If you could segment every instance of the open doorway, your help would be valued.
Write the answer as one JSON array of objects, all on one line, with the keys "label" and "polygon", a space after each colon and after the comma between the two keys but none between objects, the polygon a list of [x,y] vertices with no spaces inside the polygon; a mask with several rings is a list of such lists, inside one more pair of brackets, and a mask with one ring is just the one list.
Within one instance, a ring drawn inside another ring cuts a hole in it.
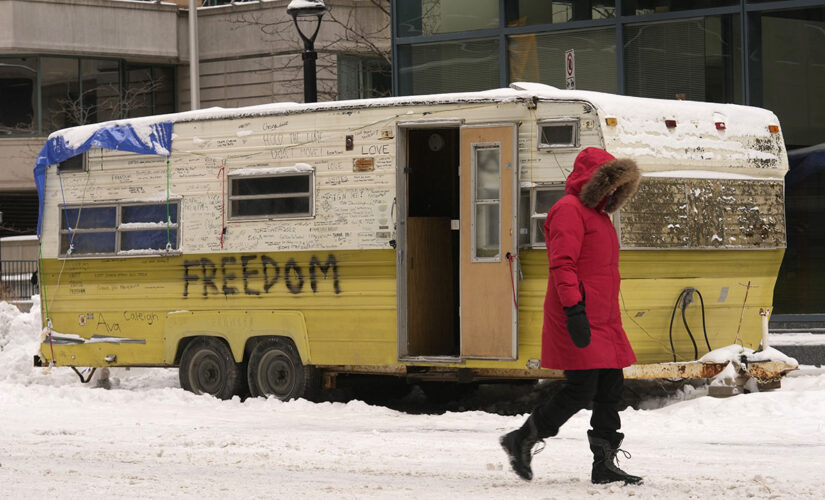
[{"label": "open doorway", "polygon": [[458,128],[432,128],[428,129],[409,129],[407,135],[407,168],[405,172],[407,186],[407,257],[405,262],[407,281],[407,356],[429,357],[440,356],[457,357],[460,351],[459,286],[459,177],[460,148]]}]

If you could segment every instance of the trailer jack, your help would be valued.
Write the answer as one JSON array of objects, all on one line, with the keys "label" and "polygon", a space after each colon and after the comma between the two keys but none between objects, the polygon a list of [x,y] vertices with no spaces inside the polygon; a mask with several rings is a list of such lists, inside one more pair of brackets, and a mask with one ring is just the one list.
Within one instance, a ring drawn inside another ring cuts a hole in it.
[{"label": "trailer jack", "polygon": [[83,374],[75,367],[71,365],[71,369],[77,374],[81,381],[81,383],[85,383],[83,384],[89,383],[96,371],[96,368],[92,368],[91,372],[89,373],[88,377],[84,378]]}]

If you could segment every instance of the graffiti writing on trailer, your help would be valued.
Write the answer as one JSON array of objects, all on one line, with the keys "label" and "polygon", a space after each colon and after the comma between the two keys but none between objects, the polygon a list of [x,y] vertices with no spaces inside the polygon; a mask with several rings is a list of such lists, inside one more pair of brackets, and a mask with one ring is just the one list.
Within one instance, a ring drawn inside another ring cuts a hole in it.
[{"label": "graffiti writing on trailer", "polygon": [[[222,257],[216,262],[208,258],[203,258],[196,260],[185,260],[183,264],[184,297],[200,292],[203,297],[211,295],[222,295],[227,296],[241,294],[249,296],[258,296],[269,293],[274,286],[280,283],[292,294],[303,294],[306,281],[304,270],[292,257],[282,266],[274,259],[266,255],[243,255],[239,259],[233,256]],[[324,263],[314,254],[310,259],[308,265],[308,279],[311,292],[318,293],[318,280],[332,277],[332,287],[335,294],[341,294],[336,256],[329,254]]]}]

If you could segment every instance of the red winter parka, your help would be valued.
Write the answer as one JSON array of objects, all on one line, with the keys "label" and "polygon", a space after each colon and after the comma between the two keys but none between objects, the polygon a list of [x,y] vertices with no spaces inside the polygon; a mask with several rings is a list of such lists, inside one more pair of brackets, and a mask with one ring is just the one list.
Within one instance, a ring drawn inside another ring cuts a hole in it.
[{"label": "red winter parka", "polygon": [[[634,161],[627,159],[617,159],[602,149],[586,148],[576,158],[573,171],[566,181],[566,194],[550,209],[544,226],[549,264],[549,276],[544,308],[544,320],[542,336],[542,368],[572,370],[611,368],[623,368],[637,361],[622,326],[619,299],[620,278],[618,269],[619,251],[618,238],[608,214],[618,209],[638,188],[640,173]],[[575,347],[567,329],[564,307],[574,306],[583,300],[585,309],[590,325],[592,339],[586,348]]]}]

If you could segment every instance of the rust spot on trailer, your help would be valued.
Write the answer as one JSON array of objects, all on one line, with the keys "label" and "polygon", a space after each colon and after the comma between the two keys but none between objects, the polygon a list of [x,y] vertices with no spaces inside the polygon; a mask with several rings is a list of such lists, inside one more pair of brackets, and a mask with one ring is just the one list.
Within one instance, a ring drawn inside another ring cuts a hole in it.
[{"label": "rust spot on trailer", "polygon": [[787,364],[783,362],[778,362],[769,361],[763,362],[751,363],[747,365],[747,373],[752,377],[757,379],[760,384],[768,385],[778,381],[788,373],[799,368]]}]

